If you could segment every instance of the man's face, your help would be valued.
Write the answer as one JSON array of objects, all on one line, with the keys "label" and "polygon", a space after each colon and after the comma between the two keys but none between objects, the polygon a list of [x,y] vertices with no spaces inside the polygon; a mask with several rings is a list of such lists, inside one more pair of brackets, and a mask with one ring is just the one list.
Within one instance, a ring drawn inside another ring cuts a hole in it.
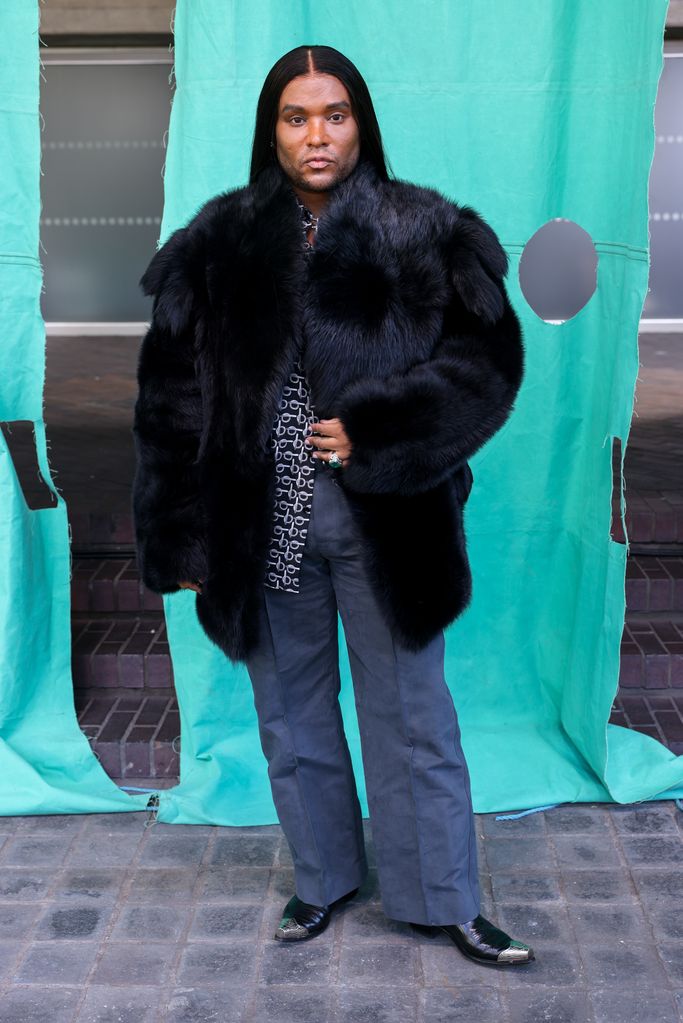
[{"label": "man's face", "polygon": [[341,81],[332,75],[321,73],[313,73],[295,77],[287,84],[280,97],[276,127],[276,149],[278,161],[294,186],[304,192],[322,192],[330,189],[350,174],[357,162],[360,150],[358,125],[352,111],[349,93]]}]

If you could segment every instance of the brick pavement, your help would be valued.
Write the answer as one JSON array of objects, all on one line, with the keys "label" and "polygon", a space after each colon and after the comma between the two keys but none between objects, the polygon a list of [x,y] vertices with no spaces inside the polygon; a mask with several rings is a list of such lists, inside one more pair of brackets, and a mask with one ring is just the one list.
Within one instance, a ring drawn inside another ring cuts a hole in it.
[{"label": "brick pavement", "polygon": [[370,823],[365,821],[370,874],[358,897],[344,907],[320,937],[299,945],[283,946],[271,937],[292,888],[292,862],[279,826],[229,828],[159,824],[144,813],[0,819],[0,1023],[161,1023],[279,1021],[293,1019],[300,1023],[447,1023],[459,1018],[498,1023],[679,1023],[683,1018],[683,814],[671,801],[628,806],[564,805],[515,820],[496,821],[495,814],[476,815],[483,914],[535,948],[537,961],[505,972],[468,962],[443,934],[431,939],[385,917],[380,905]]}]

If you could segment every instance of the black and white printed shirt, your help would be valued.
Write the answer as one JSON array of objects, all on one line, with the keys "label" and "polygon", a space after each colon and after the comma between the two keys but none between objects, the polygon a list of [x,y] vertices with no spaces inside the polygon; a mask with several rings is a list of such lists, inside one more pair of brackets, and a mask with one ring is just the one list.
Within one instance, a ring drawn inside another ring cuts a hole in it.
[{"label": "black and white printed shirt", "polygon": [[[273,532],[271,538],[264,584],[269,587],[295,593],[299,591],[299,570],[306,538],[312,501],[315,472],[318,462],[313,456],[314,448],[303,444],[309,423],[318,421],[311,399],[310,391],[302,363],[301,349],[295,360],[288,382],[284,387],[270,439],[275,461],[276,483]],[[313,248],[307,237],[307,232],[314,222],[311,212],[296,196],[302,218],[303,246],[307,257]]]}]

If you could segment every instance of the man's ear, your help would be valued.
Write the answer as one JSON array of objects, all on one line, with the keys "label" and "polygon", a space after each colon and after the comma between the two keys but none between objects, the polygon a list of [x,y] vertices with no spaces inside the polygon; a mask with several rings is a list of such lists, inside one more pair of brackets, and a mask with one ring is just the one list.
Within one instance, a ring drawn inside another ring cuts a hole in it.
[{"label": "man's ear", "polygon": [[494,231],[472,207],[464,205],[458,207],[457,219],[446,241],[447,255],[453,283],[466,308],[490,325],[497,322],[504,313],[503,279],[507,273],[509,264],[507,255]]}]

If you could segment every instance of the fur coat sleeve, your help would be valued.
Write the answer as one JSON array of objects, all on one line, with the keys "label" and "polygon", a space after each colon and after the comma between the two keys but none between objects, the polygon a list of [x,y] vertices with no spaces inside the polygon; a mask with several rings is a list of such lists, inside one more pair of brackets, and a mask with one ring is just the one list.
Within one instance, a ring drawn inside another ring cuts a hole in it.
[{"label": "fur coat sleeve", "polygon": [[410,495],[432,489],[463,465],[507,421],[523,376],[524,352],[521,325],[509,300],[503,279],[508,271],[508,258],[492,228],[471,207],[461,206],[458,220],[446,243],[446,261],[453,286],[451,299],[445,309],[442,334],[429,359],[412,367],[409,371],[380,379],[364,378],[352,382],[339,397],[338,413],[353,447],[343,474],[344,483],[357,492]]},{"label": "fur coat sleeve", "polygon": [[140,348],[137,371],[138,395],[134,410],[133,431],[136,455],[136,470],[133,483],[132,498],[139,570],[145,586],[153,592],[168,593],[179,590],[178,581],[199,581],[205,579],[207,567],[200,510],[197,455],[201,433],[201,395],[195,371],[194,348],[194,291],[190,278],[186,240],[187,228],[178,228],[152,258],[140,282],[145,294],[154,296],[151,322]]}]

